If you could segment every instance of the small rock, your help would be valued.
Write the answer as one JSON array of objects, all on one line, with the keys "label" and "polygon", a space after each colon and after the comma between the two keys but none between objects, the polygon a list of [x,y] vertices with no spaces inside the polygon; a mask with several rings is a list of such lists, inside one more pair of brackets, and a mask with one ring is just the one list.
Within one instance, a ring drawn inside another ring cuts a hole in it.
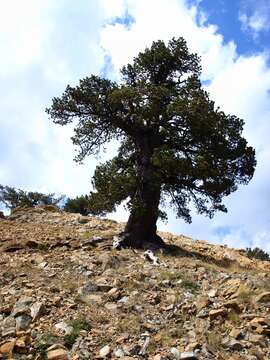
[{"label": "small rock", "polygon": [[99,291],[99,289],[98,285],[97,285],[93,283],[89,283],[84,286],[78,289],[78,294],[81,295],[88,295]]},{"label": "small rock", "polygon": [[124,304],[128,303],[129,299],[129,297],[127,296],[122,297],[119,301],[118,299],[118,303],[124,303]]},{"label": "small rock", "polygon": [[255,301],[258,302],[264,303],[265,302],[270,302],[270,292],[265,292],[263,293],[262,293],[256,297]]},{"label": "small rock", "polygon": [[35,303],[31,305],[30,310],[31,315],[32,319],[33,322],[37,320],[38,318],[44,314],[46,309],[45,308],[44,304],[40,302],[35,302]]},{"label": "small rock", "polygon": [[15,335],[16,331],[16,323],[15,319],[11,316],[9,316],[3,321],[2,330],[2,337],[11,337]]},{"label": "small rock", "polygon": [[67,351],[63,349],[58,349],[54,350],[51,350],[47,352],[47,360],[67,360],[69,359]]},{"label": "small rock", "polygon": [[240,342],[234,339],[232,339],[226,338],[222,343],[225,347],[231,350],[236,351],[241,351],[243,348],[243,344]]},{"label": "small rock", "polygon": [[12,354],[15,344],[15,339],[13,339],[4,343],[0,346],[0,354]]},{"label": "small rock", "polygon": [[38,268],[43,269],[45,269],[47,267],[48,263],[47,261],[44,261],[38,264]]},{"label": "small rock", "polygon": [[209,310],[205,308],[203,309],[202,309],[198,312],[196,316],[199,318],[204,318],[208,316],[209,314]]},{"label": "small rock", "polygon": [[79,298],[80,301],[88,305],[97,304],[101,304],[103,299],[102,300],[102,295],[95,294],[91,294],[89,295],[81,295]]},{"label": "small rock", "polygon": [[234,310],[235,312],[240,313],[241,311],[241,309],[237,301],[231,300],[226,302],[222,305],[226,308],[229,308]]},{"label": "small rock", "polygon": [[108,345],[104,346],[104,347],[100,349],[99,354],[102,358],[105,358],[109,356],[111,352],[111,349],[109,345]]},{"label": "small rock", "polygon": [[217,294],[217,290],[216,289],[212,289],[207,293],[208,297],[212,298],[216,297]]},{"label": "small rock", "polygon": [[172,354],[174,358],[174,359],[179,360],[181,355],[180,351],[176,348],[174,348],[174,347],[170,349],[170,351]]},{"label": "small rock", "polygon": [[55,323],[55,328],[61,331],[66,335],[68,335],[72,333],[73,329],[74,328],[66,323],[66,322],[62,321],[60,322],[56,324]]},{"label": "small rock", "polygon": [[114,356],[118,358],[121,358],[125,356],[125,355],[124,351],[120,348],[118,348],[114,350]]},{"label": "small rock", "polygon": [[229,335],[235,339],[237,340],[242,337],[243,333],[242,335],[242,330],[234,328],[230,331]]},{"label": "small rock", "polygon": [[117,304],[113,303],[107,303],[104,305],[107,310],[114,311],[118,309],[118,308]]},{"label": "small rock", "polygon": [[220,308],[222,309],[218,309],[210,310],[209,313],[210,320],[213,320],[219,317],[225,317],[227,315],[227,311],[228,310]]},{"label": "small rock", "polygon": [[183,352],[182,354],[181,352],[180,359],[185,360],[197,360],[197,357],[195,353],[193,352]]},{"label": "small rock", "polygon": [[19,331],[23,330],[27,330],[30,325],[31,321],[32,321],[32,317],[30,315],[24,314],[23,315],[17,316],[16,319],[16,330]]}]

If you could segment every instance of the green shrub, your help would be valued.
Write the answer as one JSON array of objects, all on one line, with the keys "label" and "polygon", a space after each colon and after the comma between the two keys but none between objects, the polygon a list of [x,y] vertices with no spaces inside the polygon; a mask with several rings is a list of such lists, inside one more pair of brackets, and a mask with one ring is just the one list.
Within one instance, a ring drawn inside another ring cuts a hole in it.
[{"label": "green shrub", "polygon": [[69,198],[67,199],[65,204],[63,208],[64,211],[74,213],[79,213],[84,216],[89,214],[89,199],[87,195],[83,195],[73,199]]},{"label": "green shrub", "polygon": [[268,253],[261,249],[257,247],[253,249],[249,248],[246,248],[246,255],[251,259],[257,259],[265,261],[270,261],[270,255]]},{"label": "green shrub", "polygon": [[72,321],[69,324],[73,329],[71,333],[66,335],[65,334],[64,340],[65,346],[69,349],[71,349],[76,340],[79,335],[80,331],[83,330],[89,331],[91,328],[91,326],[89,322],[85,319],[80,318]]},{"label": "green shrub", "polygon": [[54,336],[50,333],[48,333],[41,335],[41,336],[37,341],[34,347],[37,353],[38,353],[41,360],[45,360],[47,358],[46,354],[49,347],[54,344],[57,343],[58,339],[58,338]]},{"label": "green shrub", "polygon": [[56,197],[54,193],[49,194],[45,194],[37,192],[28,192],[20,189],[12,188],[14,187],[0,185],[0,204],[2,204],[11,211],[18,207],[33,207],[41,205],[57,205],[63,200],[64,196]]}]

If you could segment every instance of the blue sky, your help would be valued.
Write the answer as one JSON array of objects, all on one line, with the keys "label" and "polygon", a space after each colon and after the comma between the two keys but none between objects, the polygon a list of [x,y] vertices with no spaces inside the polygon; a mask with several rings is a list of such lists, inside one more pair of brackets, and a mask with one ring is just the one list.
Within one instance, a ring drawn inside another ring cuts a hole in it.
[{"label": "blue sky", "polygon": [[[45,110],[50,104],[52,97],[60,95],[68,84],[75,85],[79,79],[92,73],[119,80],[119,69],[154,40],[161,39],[167,41],[172,37],[184,36],[192,53],[196,52],[202,57],[202,80],[211,97],[225,112],[237,115],[245,120],[244,135],[256,150],[258,163],[254,178],[248,186],[242,187],[224,201],[229,209],[228,214],[217,214],[213,220],[194,214],[193,223],[189,225],[177,219],[170,210],[168,224],[159,223],[160,229],[237,247],[258,246],[270,251],[269,178],[270,147],[269,143],[270,123],[270,0],[90,0],[57,0],[11,0],[0,4],[0,109],[0,184],[9,185],[28,190],[62,193],[71,196],[88,193],[91,188],[91,177],[97,163],[110,157],[115,151],[115,144],[109,145],[106,153],[101,154],[99,159],[89,157],[82,166],[73,162],[75,152],[70,140],[72,128],[57,127],[48,120]],[[127,213],[122,208],[110,217],[125,221]]]}]

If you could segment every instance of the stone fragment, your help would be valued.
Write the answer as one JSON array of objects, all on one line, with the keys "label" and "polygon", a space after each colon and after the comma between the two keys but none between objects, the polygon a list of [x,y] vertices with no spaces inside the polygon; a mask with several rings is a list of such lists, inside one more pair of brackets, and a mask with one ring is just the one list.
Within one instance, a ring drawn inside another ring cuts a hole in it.
[{"label": "stone fragment", "polygon": [[179,360],[181,355],[181,352],[176,348],[174,347],[170,349],[171,354],[172,354],[174,359],[177,360]]},{"label": "stone fragment", "polygon": [[227,348],[234,351],[241,351],[243,348],[243,344],[240,342],[234,339],[226,338],[222,341],[222,343],[226,348]]},{"label": "stone fragment", "polygon": [[236,312],[239,313],[241,312],[241,310],[240,306],[238,302],[234,300],[232,300],[225,302],[223,305],[225,308],[232,309]]},{"label": "stone fragment", "polygon": [[0,354],[12,354],[15,344],[16,340],[14,339],[8,341],[3,343],[0,347]]},{"label": "stone fragment", "polygon": [[270,292],[264,292],[262,293],[255,298],[255,301],[261,303],[270,302]]},{"label": "stone fragment", "polygon": [[242,335],[242,330],[240,329],[234,328],[230,331],[229,335],[235,339],[237,340],[242,337],[243,333]]},{"label": "stone fragment", "polygon": [[252,343],[253,344],[257,345],[261,347],[265,347],[266,345],[265,337],[263,335],[253,334],[249,334],[248,339],[248,341]]},{"label": "stone fragment", "polygon": [[104,305],[107,310],[114,311],[118,309],[118,308],[117,304],[109,302]]},{"label": "stone fragment", "polygon": [[62,321],[60,322],[56,324],[55,323],[55,328],[61,331],[66,335],[71,334],[73,330],[73,327],[69,325],[64,321]]},{"label": "stone fragment", "polygon": [[68,360],[69,358],[67,351],[63,349],[54,349],[56,350],[51,350],[47,352],[47,360]]},{"label": "stone fragment", "polygon": [[100,349],[99,353],[100,357],[105,358],[109,356],[111,352],[111,349],[109,345],[108,345],[104,346],[104,347]]},{"label": "stone fragment", "polygon": [[204,308],[207,308],[210,304],[209,298],[206,296],[202,296],[198,297],[198,298],[196,302],[196,307],[198,312]]},{"label": "stone fragment", "polygon": [[193,352],[183,352],[182,354],[181,352],[180,359],[185,360],[196,360],[198,359],[195,353]]},{"label": "stone fragment", "polygon": [[220,289],[219,293],[220,293],[224,296],[228,297],[233,295],[234,294],[238,291],[240,286],[242,285],[242,281],[239,279],[228,279],[225,284],[222,285],[222,289]]},{"label": "stone fragment", "polygon": [[143,344],[140,350],[139,355],[140,355],[144,356],[146,353],[148,347],[150,343],[150,337],[147,336],[145,339]]},{"label": "stone fragment", "polygon": [[30,312],[32,319],[33,322],[37,320],[38,318],[44,314],[46,310],[44,304],[40,302],[36,302],[32,304],[30,308]]},{"label": "stone fragment", "polygon": [[227,314],[227,310],[222,308],[220,309],[218,309],[210,310],[209,313],[210,320],[213,320],[219,317],[225,317]]},{"label": "stone fragment", "polygon": [[208,297],[213,298],[217,296],[217,290],[216,289],[212,289],[207,293]]},{"label": "stone fragment", "polygon": [[32,320],[32,318],[31,316],[26,314],[22,314],[22,315],[16,317],[16,330],[18,331],[27,330],[29,327]]},{"label": "stone fragment", "polygon": [[88,295],[81,295],[79,298],[80,301],[88,305],[97,304],[101,304],[103,300],[102,295],[96,294],[92,294]]},{"label": "stone fragment", "polygon": [[119,299],[121,293],[120,292],[118,288],[114,288],[110,289],[107,293],[107,294],[111,299],[115,300]]},{"label": "stone fragment", "polygon": [[81,295],[88,295],[99,291],[99,288],[97,284],[91,283],[89,283],[84,286],[79,288],[78,290],[78,294]]},{"label": "stone fragment", "polygon": [[114,356],[118,358],[123,358],[125,355],[124,351],[120,348],[118,348],[114,350]]},{"label": "stone fragment", "polygon": [[209,310],[206,308],[201,309],[199,312],[198,312],[196,316],[199,318],[204,318],[208,317],[209,313]]},{"label": "stone fragment", "polygon": [[47,267],[48,263],[47,261],[42,261],[42,262],[38,264],[38,268],[43,269],[45,269]]},{"label": "stone fragment", "polygon": [[16,323],[15,319],[11,316],[8,316],[8,317],[4,319],[2,326],[2,337],[11,337],[15,335],[16,331]]}]

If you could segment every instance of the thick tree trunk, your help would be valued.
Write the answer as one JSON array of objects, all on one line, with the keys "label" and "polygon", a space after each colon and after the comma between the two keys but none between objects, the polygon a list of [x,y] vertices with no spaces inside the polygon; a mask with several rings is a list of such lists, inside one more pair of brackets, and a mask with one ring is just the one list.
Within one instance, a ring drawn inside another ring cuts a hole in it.
[{"label": "thick tree trunk", "polygon": [[152,153],[153,153],[147,144],[147,138],[145,141],[140,143],[139,156],[137,160],[138,182],[136,193],[131,201],[132,205],[131,212],[122,237],[123,246],[138,248],[146,248],[150,246],[157,247],[161,247],[165,245],[162,239],[156,234],[157,226],[158,213],[161,191],[161,187],[154,170],[151,160]]}]

